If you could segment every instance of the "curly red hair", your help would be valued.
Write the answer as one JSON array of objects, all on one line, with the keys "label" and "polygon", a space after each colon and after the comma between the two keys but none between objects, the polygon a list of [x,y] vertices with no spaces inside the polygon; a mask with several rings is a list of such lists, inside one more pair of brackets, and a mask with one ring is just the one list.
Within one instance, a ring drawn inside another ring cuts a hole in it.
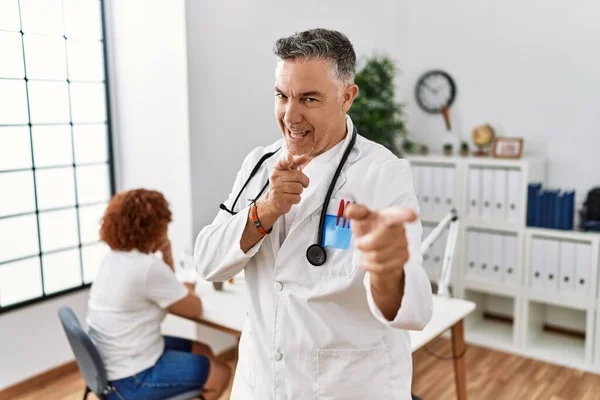
[{"label": "curly red hair", "polygon": [[101,240],[107,243],[112,250],[127,251],[136,249],[144,253],[151,253],[155,251],[158,244],[166,234],[172,217],[168,202],[160,192],[153,190],[135,189],[116,194],[110,201],[102,219],[100,233]]}]

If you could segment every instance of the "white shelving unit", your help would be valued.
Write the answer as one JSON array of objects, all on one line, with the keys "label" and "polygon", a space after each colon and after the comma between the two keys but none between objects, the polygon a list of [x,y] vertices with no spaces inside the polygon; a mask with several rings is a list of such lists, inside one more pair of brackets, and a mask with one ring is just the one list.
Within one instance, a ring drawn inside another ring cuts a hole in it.
[{"label": "white shelving unit", "polygon": [[[452,206],[458,211],[460,222],[460,233],[455,254],[451,283],[453,296],[473,300],[478,308],[466,321],[465,334],[468,342],[578,369],[600,373],[600,298],[598,294],[600,234],[526,227],[528,183],[545,181],[545,159],[528,156],[519,160],[433,155],[407,157],[412,166],[417,194],[421,208],[421,219],[426,233],[428,226],[435,226]],[[423,262],[433,283],[437,281],[436,270]],[[536,252],[541,242],[548,245],[548,251]],[[538,279],[543,278],[543,282],[533,280],[537,269]],[[566,266],[560,269],[561,254]],[[431,262],[436,254],[431,254],[427,262]],[[583,264],[577,264],[577,258],[585,260]]]}]

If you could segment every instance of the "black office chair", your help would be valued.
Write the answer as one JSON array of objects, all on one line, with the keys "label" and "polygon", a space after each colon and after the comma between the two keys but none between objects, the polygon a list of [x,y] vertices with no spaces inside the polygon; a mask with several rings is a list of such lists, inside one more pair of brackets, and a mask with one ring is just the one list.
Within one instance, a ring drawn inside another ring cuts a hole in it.
[{"label": "black office chair", "polygon": [[[74,312],[68,306],[62,306],[59,311],[59,317],[76,359],[77,364],[86,384],[85,392],[83,399],[86,400],[89,393],[92,392],[101,400],[106,399],[106,395],[110,392],[106,371],[98,350],[88,335],[82,328]],[[194,390],[171,397],[164,400],[187,400],[195,398],[202,398],[202,390]]]}]

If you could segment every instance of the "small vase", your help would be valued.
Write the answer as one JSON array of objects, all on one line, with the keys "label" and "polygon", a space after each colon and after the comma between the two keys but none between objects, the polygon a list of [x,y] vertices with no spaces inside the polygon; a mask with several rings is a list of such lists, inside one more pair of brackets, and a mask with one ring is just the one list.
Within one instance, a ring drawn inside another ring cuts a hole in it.
[{"label": "small vase", "polygon": [[220,291],[223,289],[223,282],[213,282],[213,286],[215,290]]}]

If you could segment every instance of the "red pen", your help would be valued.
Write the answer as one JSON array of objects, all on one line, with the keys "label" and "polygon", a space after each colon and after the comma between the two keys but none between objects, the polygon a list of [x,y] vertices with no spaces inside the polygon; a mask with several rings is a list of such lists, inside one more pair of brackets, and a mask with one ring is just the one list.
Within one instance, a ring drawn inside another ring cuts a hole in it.
[{"label": "red pen", "polygon": [[[338,226],[340,218],[342,218],[344,214],[344,202],[343,198],[340,202],[337,215],[336,222],[336,226]],[[343,219],[343,223],[345,226],[345,216]]]},{"label": "red pen", "polygon": [[[346,218],[344,215],[344,219],[343,222],[344,220],[343,226],[345,229],[346,223]],[[346,203],[346,207],[347,209],[350,204],[350,201],[347,201]],[[350,222],[348,219],[348,227],[350,226]]]}]

